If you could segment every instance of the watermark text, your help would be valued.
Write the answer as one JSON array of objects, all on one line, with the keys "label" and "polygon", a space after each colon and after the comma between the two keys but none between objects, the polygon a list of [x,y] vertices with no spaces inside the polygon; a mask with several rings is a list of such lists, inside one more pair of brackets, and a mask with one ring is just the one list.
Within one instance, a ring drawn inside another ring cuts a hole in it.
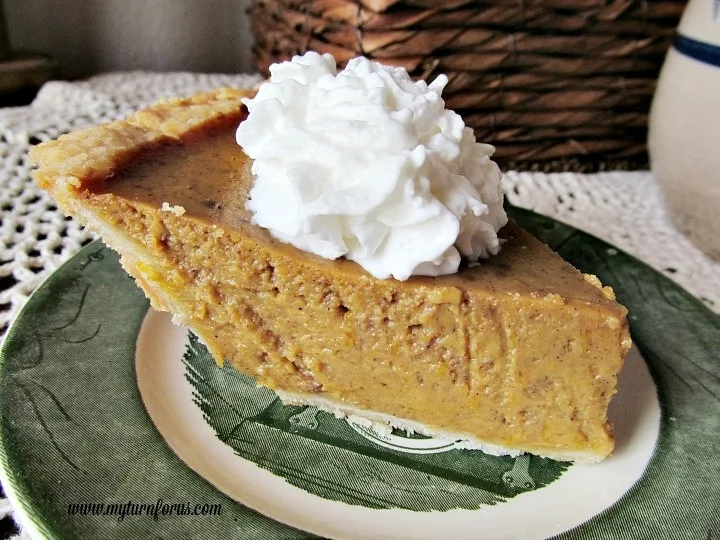
[{"label": "watermark text", "polygon": [[153,503],[141,503],[130,501],[119,503],[90,503],[86,502],[74,503],[68,503],[67,514],[74,516],[114,516],[120,523],[127,517],[152,517],[156,522],[161,518],[180,516],[217,516],[222,514],[222,504],[194,503],[187,502],[166,502],[162,498]]}]

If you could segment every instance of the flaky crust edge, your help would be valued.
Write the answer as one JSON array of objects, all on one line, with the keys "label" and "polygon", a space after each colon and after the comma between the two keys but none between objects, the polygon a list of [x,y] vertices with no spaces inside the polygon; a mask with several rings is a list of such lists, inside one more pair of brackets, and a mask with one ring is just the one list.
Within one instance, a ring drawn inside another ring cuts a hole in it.
[{"label": "flaky crust edge", "polygon": [[229,88],[222,88],[212,91],[199,93],[187,98],[175,98],[158,102],[129,116],[125,119],[90,127],[60,136],[58,139],[42,143],[29,151],[30,162],[37,167],[32,174],[37,184],[55,196],[55,190],[60,189],[78,192],[88,182],[101,181],[110,175],[135,154],[150,145],[167,140],[177,140],[210,122],[230,114],[237,114],[242,105],[241,99],[253,96],[254,91]]}]

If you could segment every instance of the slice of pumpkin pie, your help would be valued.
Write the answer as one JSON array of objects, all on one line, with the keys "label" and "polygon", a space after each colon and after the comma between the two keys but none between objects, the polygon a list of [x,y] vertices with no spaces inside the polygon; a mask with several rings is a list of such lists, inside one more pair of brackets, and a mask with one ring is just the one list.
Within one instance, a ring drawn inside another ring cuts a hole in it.
[{"label": "slice of pumpkin pie", "polygon": [[456,273],[437,276],[413,276],[406,280],[376,278],[353,260],[323,258],[275,238],[267,229],[254,224],[247,203],[253,184],[252,163],[235,140],[236,130],[247,114],[242,91],[225,89],[157,104],[120,121],[72,133],[33,148],[31,159],[39,165],[33,176],[54,197],[62,209],[101,235],[108,245],[119,252],[124,269],[135,278],[156,309],[171,312],[176,322],[187,325],[199,336],[219,363],[224,361],[278,392],[286,402],[311,404],[330,411],[361,416],[430,435],[467,440],[470,445],[494,454],[529,452],[562,460],[598,461],[613,450],[613,437],[606,413],[630,342],[624,308],[615,302],[613,292],[594,277],[583,275],[511,221],[500,231],[501,251],[477,265],[462,264]]}]

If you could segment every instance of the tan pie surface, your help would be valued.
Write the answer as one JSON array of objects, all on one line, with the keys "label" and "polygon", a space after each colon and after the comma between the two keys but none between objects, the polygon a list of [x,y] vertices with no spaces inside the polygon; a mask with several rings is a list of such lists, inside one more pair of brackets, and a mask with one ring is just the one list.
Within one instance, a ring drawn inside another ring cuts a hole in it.
[{"label": "tan pie surface", "polygon": [[488,451],[529,451],[551,457],[590,461],[604,458],[614,445],[605,414],[630,342],[624,308],[615,302],[612,291],[580,273],[512,222],[500,234],[507,240],[500,254],[453,275],[434,278],[414,277],[405,282],[375,279],[353,262],[325,260],[272,239],[266,231],[251,224],[245,205],[251,184],[250,162],[233,140],[235,129],[244,116],[239,100],[245,93],[227,89],[157,105],[122,121],[74,133],[35,148],[31,158],[40,164],[35,176],[39,185],[50,192],[64,210],[101,234],[108,245],[120,252],[124,268],[136,278],[157,309],[170,311],[199,335],[219,362],[225,359],[266,386],[292,394],[294,399],[332,409],[374,411],[368,415],[424,429],[427,433],[462,437],[486,445]]}]

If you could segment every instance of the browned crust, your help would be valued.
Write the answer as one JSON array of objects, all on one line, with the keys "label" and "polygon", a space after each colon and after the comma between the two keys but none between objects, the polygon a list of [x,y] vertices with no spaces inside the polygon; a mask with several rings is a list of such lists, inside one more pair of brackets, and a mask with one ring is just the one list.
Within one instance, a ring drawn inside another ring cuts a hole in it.
[{"label": "browned crust", "polygon": [[43,143],[31,149],[29,155],[31,163],[39,167],[32,175],[40,187],[51,191],[58,183],[73,191],[79,191],[90,183],[107,178],[144,149],[167,140],[179,140],[209,123],[227,116],[240,114],[242,106],[241,99],[252,95],[252,91],[224,88],[212,91],[200,93],[187,98],[175,98],[157,103],[130,116],[126,119],[91,127],[64,135],[55,140]]}]

